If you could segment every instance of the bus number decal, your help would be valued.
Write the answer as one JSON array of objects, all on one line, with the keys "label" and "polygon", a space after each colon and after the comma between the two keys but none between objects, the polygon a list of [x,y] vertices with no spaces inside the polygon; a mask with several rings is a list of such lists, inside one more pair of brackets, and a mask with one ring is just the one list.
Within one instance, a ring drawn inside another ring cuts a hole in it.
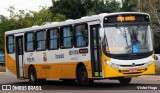
[{"label": "bus number decal", "polygon": [[77,50],[70,50],[69,53],[69,55],[79,55],[79,51]]},{"label": "bus number decal", "polygon": [[55,54],[55,58],[58,59],[64,58],[64,54]]}]

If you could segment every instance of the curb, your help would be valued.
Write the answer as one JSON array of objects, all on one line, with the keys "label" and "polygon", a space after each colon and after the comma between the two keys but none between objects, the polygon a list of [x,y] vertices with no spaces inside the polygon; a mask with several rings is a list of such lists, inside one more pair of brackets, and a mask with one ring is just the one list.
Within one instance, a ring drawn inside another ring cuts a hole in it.
[{"label": "curb", "polygon": [[143,75],[141,76],[138,77],[159,77],[160,79],[160,75]]},{"label": "curb", "polygon": [[142,75],[144,76],[140,76],[137,78],[142,79],[149,80],[158,81],[159,83],[160,79],[160,75]]}]

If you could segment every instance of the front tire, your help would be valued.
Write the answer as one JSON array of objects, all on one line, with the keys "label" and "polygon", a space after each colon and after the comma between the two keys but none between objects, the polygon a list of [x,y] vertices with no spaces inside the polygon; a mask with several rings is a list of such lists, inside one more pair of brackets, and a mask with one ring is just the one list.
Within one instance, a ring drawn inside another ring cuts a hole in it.
[{"label": "front tire", "polygon": [[30,67],[29,72],[29,83],[32,84],[36,84],[37,82],[37,76],[36,71],[34,67]]},{"label": "front tire", "polygon": [[128,85],[131,81],[132,78],[120,78],[119,80],[120,84],[124,85]]},{"label": "front tire", "polygon": [[93,80],[88,78],[88,74],[86,69],[85,66],[82,66],[78,69],[77,74],[77,80],[78,84],[80,84],[82,86],[88,86],[92,84],[93,82]]}]

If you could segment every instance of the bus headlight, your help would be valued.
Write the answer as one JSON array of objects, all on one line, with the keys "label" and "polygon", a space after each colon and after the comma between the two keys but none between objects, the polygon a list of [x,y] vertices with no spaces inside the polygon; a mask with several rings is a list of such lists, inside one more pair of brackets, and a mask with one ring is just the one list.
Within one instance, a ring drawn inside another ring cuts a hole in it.
[{"label": "bus headlight", "polygon": [[119,68],[119,65],[106,60],[104,61],[106,62],[108,66],[110,66],[114,68]]},{"label": "bus headlight", "polygon": [[154,58],[152,58],[152,61],[154,61]]}]

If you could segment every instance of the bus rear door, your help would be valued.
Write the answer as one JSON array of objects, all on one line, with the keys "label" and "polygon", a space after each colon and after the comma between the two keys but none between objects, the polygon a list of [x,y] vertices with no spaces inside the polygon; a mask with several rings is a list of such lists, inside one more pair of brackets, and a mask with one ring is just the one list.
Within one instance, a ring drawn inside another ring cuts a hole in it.
[{"label": "bus rear door", "polygon": [[21,36],[15,36],[15,46],[16,60],[16,68],[17,74],[17,78],[23,78],[24,76],[24,68],[23,57],[24,53],[23,48],[23,35],[19,35]]}]

